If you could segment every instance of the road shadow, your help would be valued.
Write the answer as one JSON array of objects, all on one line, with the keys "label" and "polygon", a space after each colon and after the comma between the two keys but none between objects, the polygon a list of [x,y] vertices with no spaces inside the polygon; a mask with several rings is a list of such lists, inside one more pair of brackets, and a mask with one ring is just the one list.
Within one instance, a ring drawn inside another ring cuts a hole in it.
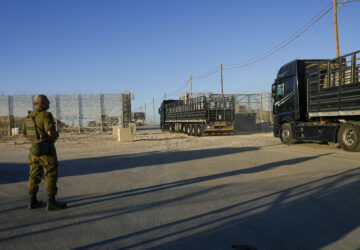
[{"label": "road shadow", "polygon": [[[133,168],[176,163],[181,162],[185,163],[188,161],[221,156],[241,153],[244,152],[258,150],[258,147],[248,147],[234,148],[231,147],[227,148],[205,149],[198,150],[180,151],[154,152],[150,152],[133,154],[117,155],[79,159],[60,161],[59,166],[59,176],[62,177],[101,173],[112,171],[128,169]],[[0,185],[3,184],[26,181],[28,180],[28,172],[29,167],[27,163],[20,164],[18,163],[0,163]]]},{"label": "road shadow", "polygon": [[[258,249],[320,249],[335,243],[342,244],[338,241],[360,226],[360,221],[360,198],[354,190],[360,190],[360,167],[348,171],[322,178],[253,199],[233,204],[216,210],[208,211],[198,215],[144,229],[131,233],[81,246],[75,249],[96,249],[104,247],[127,249],[231,249],[231,247],[244,245],[256,247]],[[350,248],[359,246],[360,242],[359,238],[352,239]]]},{"label": "road shadow", "polygon": [[[252,245],[262,249],[274,249],[311,248],[309,244],[316,249],[337,240],[358,226],[360,222],[358,208],[360,204],[360,197],[348,194],[354,190],[359,190],[360,167],[342,173],[318,179],[299,185],[213,210],[205,210],[200,214],[151,227],[97,242],[90,243],[79,248],[82,249],[101,248],[110,245],[114,248],[129,249],[148,249],[149,244],[156,245],[155,249],[225,249],[235,245]],[[285,166],[311,160],[328,154],[323,154],[310,157],[303,157],[260,165],[253,167],[155,185],[102,195],[73,197],[66,199],[71,208],[86,206],[111,201],[115,204],[121,203],[128,198],[137,196],[138,203],[130,206],[108,208],[94,211],[85,209],[82,211],[92,211],[73,215],[60,215],[50,220],[15,225],[1,228],[0,233],[42,225],[40,229],[3,238],[0,238],[0,242],[9,242],[13,240],[64,229],[96,222],[101,222],[109,219],[115,220],[121,216],[163,207],[183,201],[217,192],[232,184],[219,185],[210,187],[199,185],[200,189],[194,189],[189,185],[238,175],[270,170],[276,167]],[[175,194],[171,198],[151,199],[142,199],[152,192],[165,191]],[[178,193],[172,189],[186,186],[194,191],[183,193]],[[329,231],[328,227],[336,227],[340,224],[341,230],[334,233]],[[339,217],[343,212],[342,208],[347,210],[347,216],[344,221]],[[326,234],[323,240],[317,239],[319,234]],[[65,221],[67,222],[54,225],[50,222]],[[308,243],[301,239],[309,239],[317,241]],[[315,227],[308,231],[309,226]],[[75,207],[70,204],[76,202]],[[335,222],[332,218],[339,218]],[[319,219],[321,223],[314,223]],[[319,230],[324,226],[326,230]]]}]

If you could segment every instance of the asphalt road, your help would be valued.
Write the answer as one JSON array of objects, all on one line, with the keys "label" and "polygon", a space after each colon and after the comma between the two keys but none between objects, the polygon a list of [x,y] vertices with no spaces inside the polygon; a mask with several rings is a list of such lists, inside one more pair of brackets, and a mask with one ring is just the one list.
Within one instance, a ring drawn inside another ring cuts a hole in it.
[{"label": "asphalt road", "polygon": [[[47,213],[44,208],[33,210],[26,209],[27,198],[26,187],[28,167],[26,163],[27,151],[0,152],[0,249],[230,249],[234,246],[248,245],[261,249],[360,249],[360,153],[345,152],[333,146],[310,144],[287,146],[279,144],[277,140],[260,146],[237,144],[241,136],[223,136],[215,138],[196,138],[197,142],[204,139],[214,146],[202,149],[191,149],[191,139],[187,148],[175,148],[122,154],[121,148],[104,153],[98,148],[84,148],[76,152],[64,149],[59,151],[60,164],[59,199],[68,203],[69,209]],[[38,198],[45,200],[44,185],[42,181]]]}]

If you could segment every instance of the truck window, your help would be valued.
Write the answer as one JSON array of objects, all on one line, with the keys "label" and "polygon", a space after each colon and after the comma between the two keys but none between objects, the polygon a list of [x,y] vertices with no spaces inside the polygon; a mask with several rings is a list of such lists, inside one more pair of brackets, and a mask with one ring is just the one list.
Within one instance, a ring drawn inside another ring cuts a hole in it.
[{"label": "truck window", "polygon": [[279,83],[276,87],[276,100],[281,100],[284,96],[284,85],[282,82],[280,85]]},{"label": "truck window", "polygon": [[293,77],[289,78],[281,81],[281,83],[276,86],[276,100],[280,100],[289,94],[294,91],[295,87],[295,78]]},{"label": "truck window", "polygon": [[294,77],[293,77],[286,79],[284,82],[284,95],[286,96],[292,92],[294,91],[295,85]]}]

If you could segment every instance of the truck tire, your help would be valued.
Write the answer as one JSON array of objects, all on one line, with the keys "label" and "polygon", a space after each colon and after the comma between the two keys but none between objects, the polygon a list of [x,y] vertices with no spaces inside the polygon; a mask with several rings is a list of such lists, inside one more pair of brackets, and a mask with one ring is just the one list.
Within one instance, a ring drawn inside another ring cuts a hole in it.
[{"label": "truck tire", "polygon": [[186,135],[187,133],[190,137],[191,133],[191,125],[186,125]]},{"label": "truck tire", "polygon": [[292,132],[290,123],[285,123],[281,125],[280,136],[280,140],[281,138],[282,143],[287,144],[294,144],[295,142],[295,141],[292,137]]},{"label": "truck tire", "polygon": [[338,133],[338,141],[340,145],[341,148],[347,151],[355,151],[359,150],[358,145],[359,147],[359,138],[360,132],[359,134],[359,129],[356,125],[349,123],[342,123],[340,127]]},{"label": "truck tire", "polygon": [[166,132],[166,129],[164,125],[160,125],[161,129],[162,132]]},{"label": "truck tire", "polygon": [[187,132],[187,125],[186,124],[182,124],[182,132],[186,134]]},{"label": "truck tire", "polygon": [[198,124],[196,127],[196,136],[202,136],[203,134],[203,129],[201,124]]},{"label": "truck tire", "polygon": [[196,126],[197,128],[196,124],[192,124],[191,127],[191,134],[192,136],[196,136]]}]

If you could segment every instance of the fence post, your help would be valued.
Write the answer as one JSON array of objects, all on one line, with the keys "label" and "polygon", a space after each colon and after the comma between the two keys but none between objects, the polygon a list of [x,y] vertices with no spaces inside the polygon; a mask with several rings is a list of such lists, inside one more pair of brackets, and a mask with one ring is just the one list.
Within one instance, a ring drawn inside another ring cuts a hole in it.
[{"label": "fence post", "polygon": [[264,122],[263,121],[263,107],[262,96],[262,92],[260,92],[260,123]]},{"label": "fence post", "polygon": [[33,94],[31,97],[32,109],[34,110],[35,109],[35,105],[34,100],[35,96]]},{"label": "fence post", "polygon": [[104,120],[103,122],[104,114],[104,95],[100,94],[99,96],[100,112],[100,120],[101,132],[105,131],[104,130],[103,125]]},{"label": "fence post", "polygon": [[55,102],[55,108],[56,124],[56,130],[59,131],[59,127],[60,111],[60,107],[59,96],[57,95],[54,96]]},{"label": "fence post", "polygon": [[82,103],[81,96],[79,93],[78,98],[78,117],[79,133],[83,132],[82,131],[81,128],[82,112]]},{"label": "fence post", "polygon": [[9,94],[8,97],[8,120],[9,124],[8,129],[8,136],[11,136],[12,134],[12,130],[11,132],[12,128],[13,122],[12,116],[13,114],[13,99]]}]

